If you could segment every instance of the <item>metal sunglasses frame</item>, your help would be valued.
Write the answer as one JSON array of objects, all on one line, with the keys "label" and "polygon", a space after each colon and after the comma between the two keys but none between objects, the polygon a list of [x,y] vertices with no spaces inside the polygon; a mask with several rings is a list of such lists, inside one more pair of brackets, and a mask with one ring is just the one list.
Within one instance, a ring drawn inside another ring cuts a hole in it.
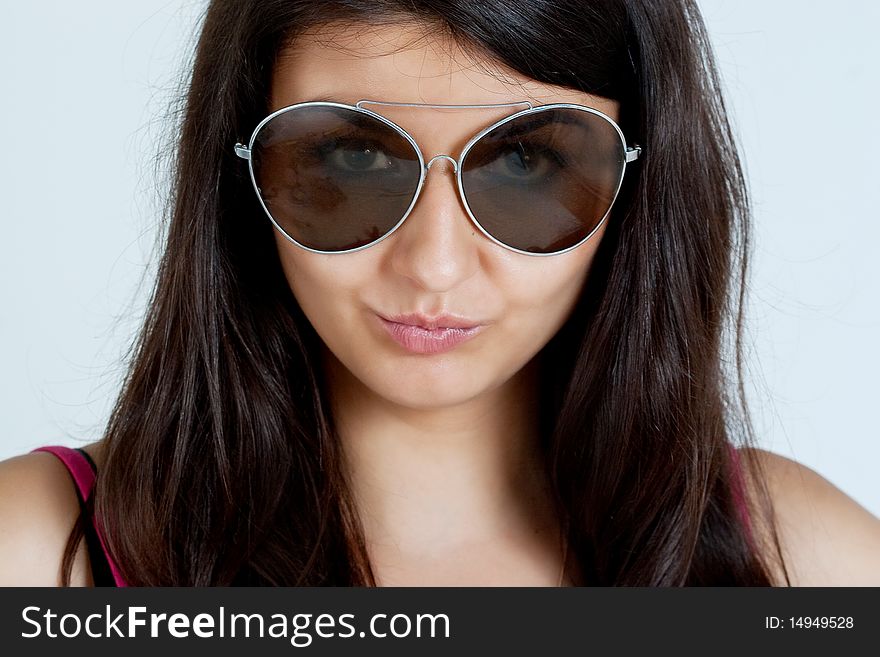
[{"label": "metal sunglasses frame", "polygon": [[[456,177],[459,196],[472,222],[484,235],[497,244],[509,250],[522,254],[534,256],[546,256],[559,255],[575,249],[590,239],[604,223],[609,215],[621,188],[627,164],[639,158],[643,148],[636,144],[628,146],[622,130],[613,119],[599,110],[579,104],[559,103],[533,106],[531,101],[493,104],[459,105],[391,102],[362,99],[354,105],[328,101],[308,101],[284,107],[270,114],[256,126],[246,146],[241,143],[235,143],[235,154],[248,162],[251,181],[262,207],[272,223],[285,238],[307,251],[320,254],[340,254],[356,252],[376,245],[396,232],[410,214],[418,199],[431,165],[438,159],[447,159],[452,163]],[[279,115],[302,108],[311,106],[334,107],[343,108],[368,115],[389,126],[409,142],[417,155],[420,165],[420,177],[410,205],[394,226],[383,235],[375,240],[352,249],[336,251],[327,251],[311,248],[299,242],[287,233],[274,218],[265,203],[256,180],[251,156],[254,143],[262,128]],[[525,251],[504,243],[486,231],[472,211],[466,197],[462,180],[462,164],[471,148],[486,134],[509,122],[528,115],[550,110],[563,108],[579,110],[595,115],[610,123],[619,136],[624,159],[614,194],[607,210],[599,222],[584,238],[574,245],[561,250],[545,253]],[[385,117],[362,106],[366,104],[403,107],[454,108],[466,109],[508,107],[527,104],[527,108],[505,117],[481,130],[466,143],[457,160],[446,154],[435,155],[426,163],[422,152],[414,138],[403,128]]]}]

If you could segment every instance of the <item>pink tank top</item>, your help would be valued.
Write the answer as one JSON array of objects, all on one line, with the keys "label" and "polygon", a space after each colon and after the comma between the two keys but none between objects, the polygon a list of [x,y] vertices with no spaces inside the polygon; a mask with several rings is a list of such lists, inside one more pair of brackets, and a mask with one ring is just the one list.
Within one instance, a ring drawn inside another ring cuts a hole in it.
[{"label": "pink tank top", "polygon": [[[91,460],[84,451],[63,446],[42,446],[31,451],[42,451],[52,453],[62,461],[69,471],[75,483],[79,499],[82,506],[89,498],[93,489],[97,473]],[[123,587],[127,586],[118,568],[107,549],[99,519],[93,515],[91,527],[87,529],[86,539],[88,545],[89,530],[93,531],[99,543],[100,554],[96,554],[94,549],[89,550],[94,582],[99,584],[97,573],[102,565],[97,559],[103,558],[106,562],[112,581],[112,585]]]},{"label": "pink tank top", "polygon": [[[79,498],[83,504],[88,500],[92,492],[96,478],[96,469],[87,454],[82,450],[61,446],[46,446],[31,450],[49,452],[59,458],[69,471],[76,485]],[[731,453],[731,461],[734,469],[732,494],[750,543],[754,549],[751,525],[745,498],[740,456],[734,445],[729,445]],[[90,557],[92,562],[93,578],[96,570],[96,559],[102,556],[108,567],[114,585],[120,587],[127,586],[117,566],[108,552],[99,519],[93,515],[92,527],[100,544],[102,555],[96,555],[90,549]]]}]

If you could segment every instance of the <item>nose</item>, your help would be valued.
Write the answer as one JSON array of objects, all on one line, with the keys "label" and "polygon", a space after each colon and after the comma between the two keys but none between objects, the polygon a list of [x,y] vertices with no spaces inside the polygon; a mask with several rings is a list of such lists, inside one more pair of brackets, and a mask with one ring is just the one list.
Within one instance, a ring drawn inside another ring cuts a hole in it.
[{"label": "nose", "polygon": [[471,221],[460,199],[455,176],[456,161],[446,155],[437,155],[426,164],[426,174],[416,202],[410,214],[399,228],[392,255],[392,267],[397,273],[410,279],[422,289],[437,292],[449,291],[475,274],[479,260],[478,248],[481,236]]}]

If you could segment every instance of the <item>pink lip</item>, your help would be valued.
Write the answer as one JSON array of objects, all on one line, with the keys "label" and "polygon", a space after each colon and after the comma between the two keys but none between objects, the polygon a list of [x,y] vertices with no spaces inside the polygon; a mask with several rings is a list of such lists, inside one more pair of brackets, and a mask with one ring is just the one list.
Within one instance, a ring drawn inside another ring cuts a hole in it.
[{"label": "pink lip", "polygon": [[431,330],[441,328],[462,328],[467,329],[479,326],[481,322],[471,320],[458,316],[448,314],[437,316],[432,318],[418,313],[409,313],[393,316],[386,317],[379,315],[384,319],[390,322],[409,325],[416,326]]},{"label": "pink lip", "polygon": [[381,323],[390,336],[400,345],[411,352],[423,354],[431,354],[447,351],[477,335],[485,327],[461,318],[446,316],[429,319],[421,315],[409,315],[399,316],[389,319],[377,315]]}]

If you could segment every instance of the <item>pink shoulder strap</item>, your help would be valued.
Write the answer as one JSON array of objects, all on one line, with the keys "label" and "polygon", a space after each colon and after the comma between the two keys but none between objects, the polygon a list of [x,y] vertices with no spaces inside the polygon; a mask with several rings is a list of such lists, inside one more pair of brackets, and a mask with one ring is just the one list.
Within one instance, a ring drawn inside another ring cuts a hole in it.
[{"label": "pink shoulder strap", "polygon": [[[37,448],[31,451],[42,451],[54,454],[68,469],[83,500],[87,501],[91,494],[96,478],[95,474],[85,456],[75,449],[59,445],[54,446],[45,446]],[[93,516],[92,522],[108,563],[112,575],[117,586],[122,587],[127,586],[117,566],[108,551],[98,517]]]}]

